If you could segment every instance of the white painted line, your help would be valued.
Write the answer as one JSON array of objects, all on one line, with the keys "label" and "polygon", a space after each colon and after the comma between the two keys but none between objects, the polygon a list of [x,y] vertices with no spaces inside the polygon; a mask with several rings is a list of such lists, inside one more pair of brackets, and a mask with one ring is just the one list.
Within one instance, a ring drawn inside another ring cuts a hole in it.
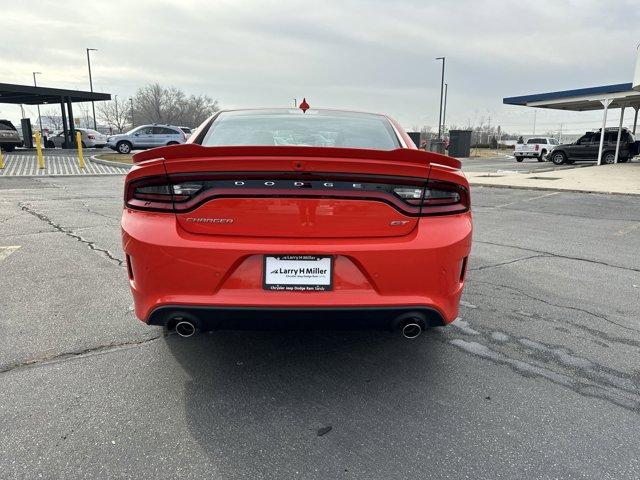
[{"label": "white painted line", "polygon": [[532,201],[544,198],[551,196],[560,194],[561,192],[555,191],[557,192],[553,192],[542,195],[527,199],[515,201],[509,203],[496,206],[495,208],[500,208],[512,205],[519,203],[531,202]]},{"label": "white painted line", "polygon": [[618,236],[622,236],[628,234],[637,230],[640,229],[640,222],[637,222],[624,227],[618,231],[615,235]]},{"label": "white painted line", "polygon": [[4,260],[5,259],[10,255],[20,248],[22,247],[20,246],[8,246],[6,247],[0,247],[0,261]]}]

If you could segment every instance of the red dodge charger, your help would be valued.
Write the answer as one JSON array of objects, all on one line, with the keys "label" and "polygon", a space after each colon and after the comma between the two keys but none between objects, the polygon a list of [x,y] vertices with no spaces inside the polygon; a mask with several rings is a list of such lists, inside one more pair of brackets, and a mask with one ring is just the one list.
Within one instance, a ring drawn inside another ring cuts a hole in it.
[{"label": "red dodge charger", "polygon": [[468,182],[460,170],[460,162],[447,156],[418,150],[397,122],[384,115],[334,110],[268,109],[219,112],[202,124],[186,144],[157,148],[134,155],[134,166],[126,178],[122,223],[123,245],[137,316],[144,322],[173,329],[182,336],[190,336],[199,330],[285,326],[299,328],[379,327],[396,329],[409,338],[417,337],[425,328],[452,322],[457,316],[471,242],[472,222]]}]

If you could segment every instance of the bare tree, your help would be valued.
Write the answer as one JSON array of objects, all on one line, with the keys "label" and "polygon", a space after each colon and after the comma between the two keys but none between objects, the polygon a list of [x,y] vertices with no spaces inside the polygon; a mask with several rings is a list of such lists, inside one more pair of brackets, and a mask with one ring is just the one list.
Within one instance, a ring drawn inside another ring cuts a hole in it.
[{"label": "bare tree", "polygon": [[78,126],[86,128],[93,128],[93,117],[89,113],[90,109],[88,103],[81,102],[76,104],[76,108],[80,113],[79,119]]},{"label": "bare tree", "polygon": [[122,132],[126,130],[132,125],[131,120],[131,115],[130,100],[121,98],[116,96],[114,100],[107,102],[98,103],[97,108],[97,115],[100,121],[107,125],[110,129],[114,129],[118,132]]},{"label": "bare tree", "polygon": [[55,131],[62,130],[62,117],[59,112],[55,110],[50,108],[50,109],[42,113],[42,122],[45,128],[49,128],[50,130]]},{"label": "bare tree", "polygon": [[212,114],[219,110],[218,103],[206,95],[198,96],[193,95],[188,96],[180,89],[173,87],[164,87],[157,83],[148,85],[139,89],[134,97],[134,119],[136,125],[147,123],[162,123],[195,127]]}]

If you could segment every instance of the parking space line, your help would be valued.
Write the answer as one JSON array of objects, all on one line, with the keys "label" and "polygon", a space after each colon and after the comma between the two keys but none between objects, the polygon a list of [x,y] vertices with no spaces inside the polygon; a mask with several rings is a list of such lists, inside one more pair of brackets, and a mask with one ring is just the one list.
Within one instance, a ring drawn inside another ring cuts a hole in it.
[{"label": "parking space line", "polygon": [[22,247],[18,246],[7,246],[5,247],[0,247],[0,261],[4,260],[5,259],[10,255],[20,248]]},{"label": "parking space line", "polygon": [[497,206],[493,208],[501,208],[515,204],[519,203],[530,202],[539,199],[545,198],[551,196],[557,195],[562,193],[564,192],[553,192],[527,199],[515,201]]},{"label": "parking space line", "polygon": [[615,235],[618,236],[623,236],[633,232],[640,229],[640,222],[636,222],[636,223],[631,224],[619,230]]},{"label": "parking space line", "polygon": [[127,173],[128,169],[114,166],[107,166],[89,161],[85,162],[85,168],[80,169],[77,156],[69,155],[45,155],[45,169],[38,168],[35,155],[13,154],[6,156],[5,163],[5,168],[0,170],[0,177],[7,176],[51,176],[70,175],[74,176],[91,175],[122,175]]}]

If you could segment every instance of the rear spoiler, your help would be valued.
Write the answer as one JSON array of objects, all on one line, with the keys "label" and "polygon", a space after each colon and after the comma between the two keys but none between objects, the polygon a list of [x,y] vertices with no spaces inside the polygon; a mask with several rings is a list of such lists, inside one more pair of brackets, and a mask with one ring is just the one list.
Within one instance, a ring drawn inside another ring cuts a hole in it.
[{"label": "rear spoiler", "polygon": [[444,165],[456,169],[460,169],[462,165],[459,160],[441,154],[415,149],[401,148],[389,151],[366,149],[322,147],[288,146],[231,146],[207,147],[196,144],[182,144],[155,148],[135,154],[132,159],[135,164],[146,160],[157,159],[168,160],[190,158],[243,157],[303,157],[344,158],[403,162],[421,165],[435,164]]}]

